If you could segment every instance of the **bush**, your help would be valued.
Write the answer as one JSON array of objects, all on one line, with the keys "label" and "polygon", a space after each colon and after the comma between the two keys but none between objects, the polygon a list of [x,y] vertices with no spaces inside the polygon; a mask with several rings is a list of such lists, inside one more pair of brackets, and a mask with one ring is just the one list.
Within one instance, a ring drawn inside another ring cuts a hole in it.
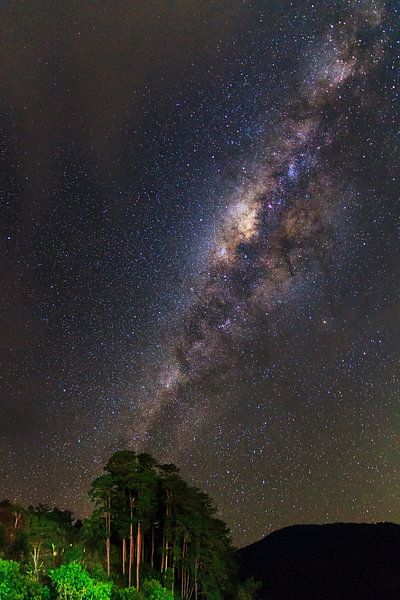
[{"label": "bush", "polygon": [[112,583],[96,582],[89,574],[81,564],[77,562],[71,562],[56,569],[50,571],[50,577],[56,589],[56,600],[110,600],[112,591]]},{"label": "bush", "polygon": [[22,575],[19,570],[19,564],[13,560],[0,560],[0,600],[48,600],[50,596],[48,588]]},{"label": "bush", "polygon": [[172,592],[163,587],[157,580],[151,579],[144,582],[140,591],[137,591],[135,587],[119,589],[116,593],[116,600],[174,600],[174,596]]},{"label": "bush", "polygon": [[143,596],[141,592],[136,590],[137,589],[132,587],[130,588],[123,588],[119,590],[118,590],[116,598],[118,600],[143,600]]},{"label": "bush", "polygon": [[142,593],[145,600],[174,600],[174,596],[172,592],[163,587],[158,581],[154,580],[148,580],[143,583],[142,589]]},{"label": "bush", "polygon": [[14,561],[4,560],[0,559],[0,600],[25,600],[24,595],[24,581],[19,571],[19,567],[18,563]]},{"label": "bush", "polygon": [[25,584],[25,593],[24,600],[50,600],[50,591],[48,587],[42,585],[35,581],[30,580],[26,578],[27,580]]}]

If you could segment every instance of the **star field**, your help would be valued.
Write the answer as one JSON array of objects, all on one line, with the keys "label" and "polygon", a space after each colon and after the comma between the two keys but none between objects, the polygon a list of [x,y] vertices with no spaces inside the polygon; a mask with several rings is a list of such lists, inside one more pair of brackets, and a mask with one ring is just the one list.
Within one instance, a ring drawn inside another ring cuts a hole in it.
[{"label": "star field", "polygon": [[140,7],[117,1],[96,5],[74,1],[69,6],[7,2],[0,5],[4,96],[0,100],[1,184],[1,348],[0,495],[28,503],[49,502],[86,514],[86,489],[111,452],[122,447],[150,451],[161,460],[177,462],[184,476],[213,496],[238,545],[248,543],[281,526],[306,522],[399,520],[399,357],[398,329],[400,12],[396,2],[361,0],[313,3],[220,0],[216,2],[163,3],[153,0]]}]

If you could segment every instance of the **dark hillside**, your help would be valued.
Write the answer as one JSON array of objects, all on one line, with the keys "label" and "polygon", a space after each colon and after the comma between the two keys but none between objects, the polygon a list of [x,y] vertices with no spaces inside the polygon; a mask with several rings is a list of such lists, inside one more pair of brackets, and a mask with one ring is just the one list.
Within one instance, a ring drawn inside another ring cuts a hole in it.
[{"label": "dark hillside", "polygon": [[262,582],[260,597],[267,600],[400,600],[400,525],[390,523],[368,524],[346,524],[339,523],[326,525],[301,525],[289,527],[275,532],[261,540],[239,551],[241,578],[254,577]]}]

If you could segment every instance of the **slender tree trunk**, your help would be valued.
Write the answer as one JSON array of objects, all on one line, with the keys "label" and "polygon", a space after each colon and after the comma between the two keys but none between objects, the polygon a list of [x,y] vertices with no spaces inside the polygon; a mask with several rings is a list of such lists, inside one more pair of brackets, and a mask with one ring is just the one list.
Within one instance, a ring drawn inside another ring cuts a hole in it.
[{"label": "slender tree trunk", "polygon": [[139,592],[140,583],[139,576],[140,563],[141,555],[141,546],[142,548],[141,539],[141,528],[140,521],[138,521],[137,535],[136,554],[136,588]]},{"label": "slender tree trunk", "polygon": [[154,567],[154,547],[155,543],[154,536],[154,526],[152,526],[151,541],[151,554],[150,561],[151,567],[155,568]]},{"label": "slender tree trunk", "polygon": [[19,521],[22,516],[22,512],[15,512],[13,513],[14,517],[14,529],[16,529]]},{"label": "slender tree trunk", "polygon": [[110,538],[107,534],[106,543],[106,553],[107,571],[107,576],[110,577]]},{"label": "slender tree trunk", "polygon": [[133,525],[131,522],[130,526],[129,547],[129,553],[128,574],[128,587],[131,587],[132,583],[132,577],[133,555],[134,550],[133,529]]},{"label": "slender tree trunk", "polygon": [[166,505],[164,527],[163,543],[162,558],[162,564],[161,571],[167,572],[168,567],[168,552],[169,548],[168,541],[168,537],[167,533],[170,514],[170,507],[171,493],[167,488],[166,493]]},{"label": "slender tree trunk", "polygon": [[107,509],[104,514],[106,529],[106,558],[107,572],[107,576],[110,577],[110,560],[111,538],[111,496],[109,496],[107,502]]},{"label": "slender tree trunk", "polygon": [[126,538],[123,538],[122,543],[122,573],[125,578],[126,572]]},{"label": "slender tree trunk", "polygon": [[165,528],[165,524],[164,527],[164,531],[162,545],[161,564],[161,572],[164,572],[165,568],[165,549],[166,541]]},{"label": "slender tree trunk", "polygon": [[164,571],[166,572],[168,568],[168,557],[169,547],[168,540],[166,540],[165,549],[165,554],[164,567]]},{"label": "slender tree trunk", "polygon": [[111,495],[112,493],[110,489],[106,493],[106,507],[104,515],[105,522],[106,536],[106,558],[107,572],[107,576],[110,577],[110,562],[111,540]]},{"label": "slender tree trunk", "polygon": [[133,509],[135,502],[135,497],[130,493],[129,497],[130,511],[130,518],[129,541],[129,553],[128,576],[128,587],[132,587],[132,573],[134,557],[134,550],[133,523]]},{"label": "slender tree trunk", "polygon": [[172,556],[172,592],[174,592],[175,582],[175,577],[176,559],[176,555],[177,535],[177,528],[175,524],[174,535],[173,547]]},{"label": "slender tree trunk", "polygon": [[185,575],[184,562],[186,551],[186,545],[185,536],[184,536],[182,544],[182,558],[181,587],[181,596],[183,599],[184,589]]},{"label": "slender tree trunk", "polygon": [[198,600],[198,582],[197,578],[198,568],[198,562],[197,557],[195,562],[194,577],[194,584],[195,596],[195,600]]},{"label": "slender tree trunk", "polygon": [[35,581],[39,581],[39,571],[41,566],[40,563],[41,543],[39,543],[35,545],[34,544],[31,554],[32,559],[34,568],[33,567]]},{"label": "slender tree trunk", "polygon": [[193,585],[192,583],[191,586],[188,592],[188,600],[190,600],[192,598],[195,587],[194,583]]},{"label": "slender tree trunk", "polygon": [[187,576],[186,581],[185,598],[187,599],[189,596],[190,579],[190,575],[188,572]]}]

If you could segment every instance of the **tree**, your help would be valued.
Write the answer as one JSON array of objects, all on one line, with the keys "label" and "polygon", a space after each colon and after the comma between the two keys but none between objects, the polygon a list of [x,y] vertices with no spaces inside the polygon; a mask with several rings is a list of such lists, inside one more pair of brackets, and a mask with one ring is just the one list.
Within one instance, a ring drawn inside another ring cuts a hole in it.
[{"label": "tree", "polygon": [[106,554],[107,574],[111,576],[111,549],[114,559],[113,564],[120,563],[122,579],[130,590],[134,578],[137,592],[141,589],[141,578],[147,571],[147,577],[158,578],[172,592],[177,591],[184,600],[198,600],[201,596],[206,599],[218,599],[226,595],[234,596],[235,572],[231,542],[226,525],[215,517],[216,509],[208,496],[185,482],[174,465],[160,465],[149,455],[125,450],[114,453],[104,467],[105,474],[95,479],[89,494],[96,504],[93,514],[83,525],[82,535],[89,533],[94,541],[99,534],[106,541]]},{"label": "tree", "polygon": [[95,501],[99,513],[101,512],[104,518],[105,530],[106,560],[108,578],[110,577],[111,569],[111,530],[112,508],[112,503],[113,493],[115,486],[115,482],[112,476],[108,474],[97,477],[93,482],[89,493],[91,498]]},{"label": "tree", "polygon": [[26,537],[29,550],[29,572],[34,580],[38,582],[40,574],[46,571],[48,567],[55,566],[61,559],[67,542],[65,532],[55,520],[41,507],[38,509],[31,509],[27,520],[28,522],[26,533]]},{"label": "tree", "polygon": [[116,533],[121,538],[122,548],[122,571],[125,576],[126,556],[126,539],[129,535],[128,586],[132,586],[132,577],[134,553],[136,557],[135,577],[137,590],[140,586],[140,566],[145,552],[145,539],[143,534],[151,524],[156,512],[157,492],[157,477],[155,471],[156,461],[149,455],[144,453],[137,455],[131,451],[119,451],[112,455],[105,468],[112,484],[111,494],[109,498],[110,511],[114,516],[114,521],[116,525]]}]

